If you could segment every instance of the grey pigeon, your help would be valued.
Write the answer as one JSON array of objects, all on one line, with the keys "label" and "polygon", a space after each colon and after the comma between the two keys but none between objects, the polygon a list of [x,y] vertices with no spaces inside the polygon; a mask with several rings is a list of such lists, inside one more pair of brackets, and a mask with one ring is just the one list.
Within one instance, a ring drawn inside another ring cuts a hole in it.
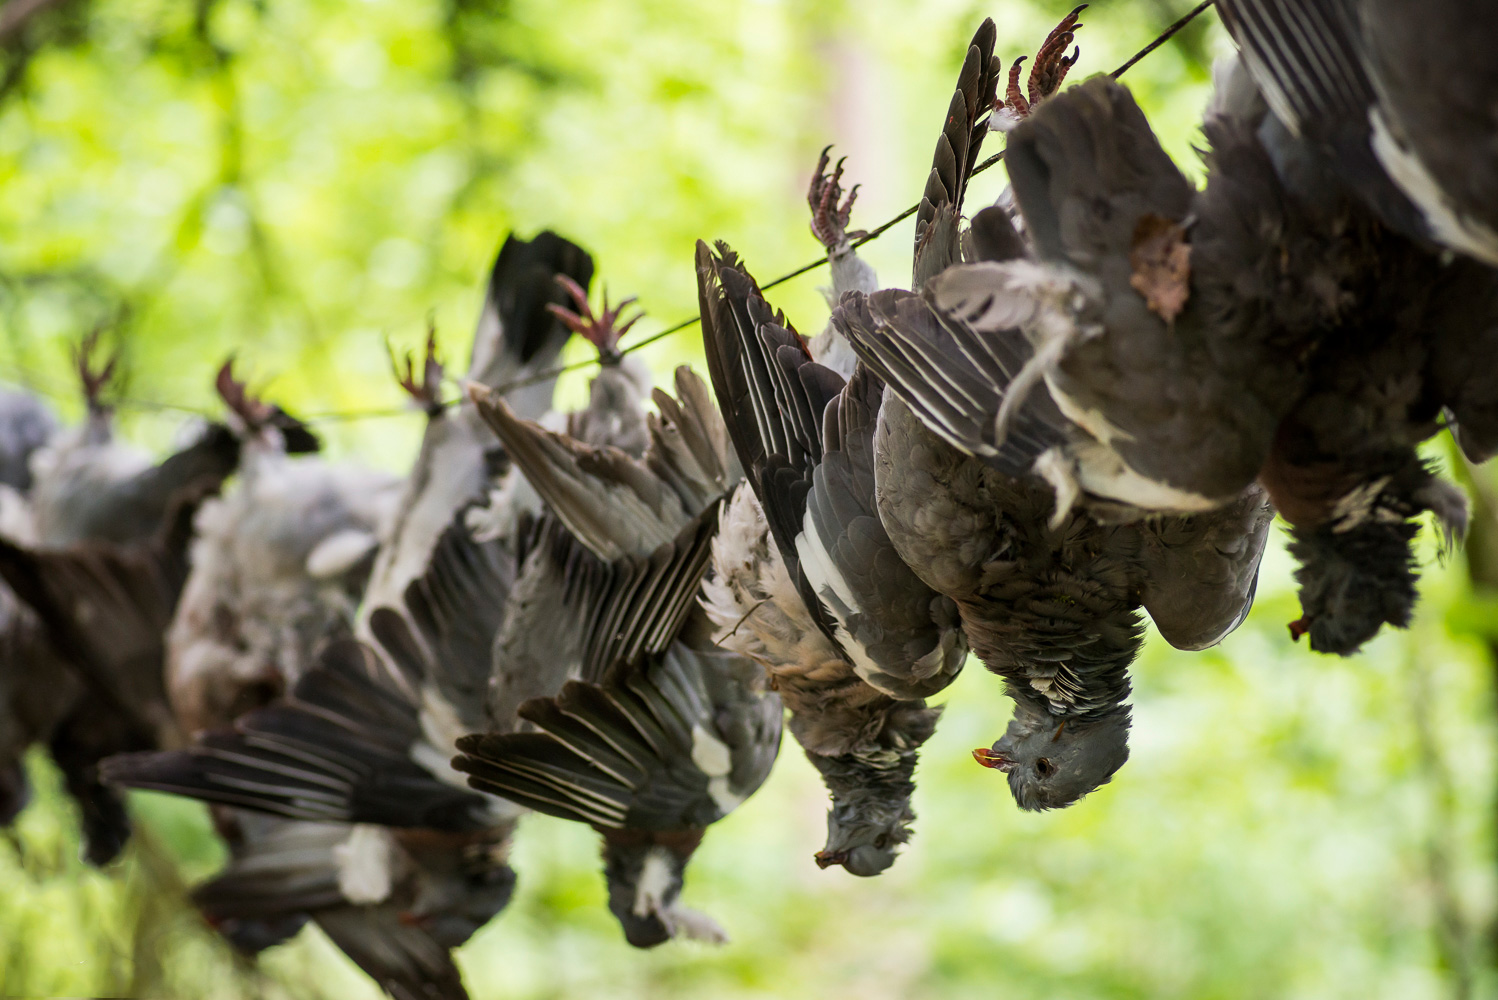
[{"label": "grey pigeon", "polygon": [[461,739],[455,766],[469,774],[472,786],[541,811],[593,825],[602,832],[610,905],[631,944],[649,948],[679,935],[720,940],[723,932],[708,918],[678,904],[688,860],[708,828],[759,789],[777,755],[782,707],[752,660],[713,648],[694,598],[705,570],[719,501],[740,477],[726,434],[700,379],[683,367],[676,375],[677,397],[655,392],[658,414],[647,424],[652,444],[640,460],[617,448],[598,448],[519,420],[501,402],[479,395],[480,408],[559,523],[523,570],[495,650],[494,731]]},{"label": "grey pigeon", "polygon": [[377,826],[285,821],[241,811],[219,829],[230,843],[231,861],[216,877],[193,890],[192,899],[208,921],[241,952],[252,956],[295,935],[309,919],[388,993],[399,1000],[464,1000],[468,995],[450,953],[509,902],[515,875],[503,861],[504,847],[482,832],[463,834],[391,830]]},{"label": "grey pigeon", "polygon": [[[175,793],[214,803],[235,854],[230,866],[194,894],[199,906],[241,949],[254,953],[297,931],[302,918],[313,919],[392,995],[466,997],[448,953],[507,905],[515,877],[505,861],[513,823],[496,817],[485,799],[450,780],[444,752],[422,728],[422,702],[433,655],[443,655],[447,670],[463,669],[453,655],[472,656],[469,670],[487,670],[487,649],[474,647],[467,637],[497,623],[474,610],[495,599],[503,608],[504,554],[494,542],[499,585],[480,572],[481,593],[461,589],[485,560],[460,524],[434,548],[431,572],[411,584],[407,613],[420,622],[451,622],[455,611],[470,616],[432,651],[412,640],[407,617],[387,608],[375,612],[371,628],[390,643],[382,651],[347,637],[328,644],[286,697],[238,718],[233,728],[203,732],[188,750],[119,755],[103,763],[103,776],[113,784]],[[467,600],[451,607],[427,600],[432,589]],[[309,881],[317,891],[303,895]]]},{"label": "grey pigeon", "polygon": [[[86,338],[75,357],[88,411],[83,427],[51,434],[44,446],[30,451],[30,492],[25,498],[24,527],[0,541],[0,574],[25,606],[16,621],[40,623],[44,640],[32,633],[26,643],[45,642],[36,657],[66,664],[54,689],[39,699],[27,694],[34,726],[40,704],[64,713],[47,734],[47,746],[80,810],[87,860],[101,865],[115,858],[130,834],[129,819],[117,795],[98,781],[96,763],[109,754],[173,743],[181,738],[168,706],[162,679],[163,636],[185,579],[192,518],[197,507],[233,471],[239,456],[239,440],[227,426],[212,424],[185,447],[158,464],[113,439],[112,409],[102,398],[115,370],[115,361],[95,366],[98,333]],[[20,513],[15,492],[2,490],[0,521]],[[75,681],[79,690],[71,700],[62,697]],[[37,423],[22,410],[23,424]]]},{"label": "grey pigeon", "polygon": [[[1005,771],[1018,804],[1031,809],[1064,807],[1111,778],[1127,758],[1129,666],[1141,639],[1137,609],[1158,611],[1157,625],[1172,644],[1193,649],[1217,641],[1241,621],[1250,604],[1271,514],[1249,473],[1221,512],[1141,523],[1130,504],[1089,503],[1086,515],[1072,508],[1079,491],[1065,468],[1066,448],[1081,437],[1072,411],[1053,403],[1048,380],[1031,381],[1023,407],[1008,413],[1005,399],[1033,378],[1047,342],[1020,329],[1044,313],[1031,294],[1053,276],[1024,258],[1026,246],[1000,207],[980,211],[965,242],[957,236],[965,174],[945,152],[972,137],[976,120],[949,114],[919,214],[914,280],[920,294],[895,290],[845,297],[833,318],[863,360],[888,383],[875,440],[878,510],[901,558],[927,585],[958,604],[968,641],[990,669],[1004,676],[1017,708],[1005,737],[975,754],[979,762]],[[1068,96],[1036,92],[1038,108],[1017,100],[1017,75],[1012,75],[1009,101],[1017,105],[1009,149],[1066,105]],[[1076,25],[1074,11],[1042,49],[1052,77],[1065,74],[1058,58]],[[1057,271],[1058,312],[1071,308],[1073,275]],[[1026,214],[1027,229],[1040,241],[1036,222]]]},{"label": "grey pigeon", "polygon": [[909,840],[911,777],[918,747],[933,731],[936,713],[921,700],[950,684],[967,654],[954,606],[938,597],[900,562],[874,507],[872,434],[882,385],[863,371],[846,384],[835,372],[812,361],[807,346],[769,306],[734,254],[721,245],[717,256],[698,243],[698,271],[705,346],[716,393],[747,480],[725,511],[704,600],[722,644],[764,661],[792,715],[791,728],[833,793],[828,840],[818,860],[864,875],[877,874],[893,862],[897,846]]},{"label": "grey pigeon", "polygon": [[[379,552],[356,629],[365,643],[342,640],[326,647],[285,698],[238,720],[237,729],[206,733],[191,752],[118,758],[107,765],[113,781],[179,792],[219,804],[220,824],[233,833],[234,862],[195,896],[206,915],[242,949],[254,952],[296,932],[309,916],[394,996],[466,996],[448,953],[506,905],[515,876],[504,860],[516,813],[466,789],[447,763],[456,736],[483,726],[492,644],[516,570],[513,534],[476,543],[463,523],[466,510],[509,466],[470,403],[450,409],[440,406],[441,368],[431,341],[419,381],[409,366],[401,382],[427,407],[428,423],[421,451]],[[592,260],[577,246],[547,231],[531,241],[507,238],[492,271],[475,341],[470,377],[492,385],[523,379],[552,365],[569,332],[545,307],[563,300],[554,278],[560,272],[587,284]],[[530,412],[550,407],[550,381],[511,397]],[[343,876],[349,857],[361,857],[362,889]],[[331,609],[339,621],[347,608],[340,597]]]}]

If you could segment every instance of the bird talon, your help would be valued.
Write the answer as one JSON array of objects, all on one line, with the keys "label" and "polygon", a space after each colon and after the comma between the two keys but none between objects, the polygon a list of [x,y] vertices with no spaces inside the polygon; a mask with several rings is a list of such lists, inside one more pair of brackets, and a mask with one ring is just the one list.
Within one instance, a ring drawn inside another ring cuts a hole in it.
[{"label": "bird talon", "polygon": [[86,403],[90,412],[99,412],[104,408],[99,401],[102,390],[113,379],[118,359],[118,352],[112,352],[102,368],[95,368],[92,363],[103,333],[103,326],[95,326],[74,349],[74,359],[85,396]]},{"label": "bird talon", "polygon": [[1020,76],[1027,57],[1023,56],[1016,60],[1010,68],[1004,98],[995,101],[996,127],[1005,131],[1029,116],[1037,105],[1057,92],[1072,67],[1079,60],[1080,48],[1075,46],[1070,57],[1064,54],[1074,41],[1076,31],[1082,26],[1077,18],[1088,5],[1083,4],[1075,8],[1051,31],[1038,49],[1023,91],[1020,86]]},{"label": "bird talon", "polygon": [[554,280],[566,291],[576,305],[576,312],[555,304],[547,304],[546,308],[570,330],[591,342],[597,348],[602,364],[616,364],[623,355],[617,346],[618,342],[645,313],[642,309],[621,324],[620,319],[625,310],[637,301],[635,296],[628,297],[610,308],[605,289],[601,312],[595,314],[588,301],[587,291],[573,279],[564,274],[558,274]]},{"label": "bird talon", "polygon": [[250,393],[246,382],[235,379],[232,368],[235,358],[231,355],[224,363],[216,376],[215,385],[218,394],[230,411],[239,417],[248,429],[258,428],[273,415],[273,408]]},{"label": "bird talon", "polygon": [[408,351],[403,358],[398,357],[387,341],[387,349],[397,383],[432,417],[444,410],[440,391],[445,369],[436,352],[436,332],[434,323],[429,323],[422,373],[419,381],[416,375],[414,356]]},{"label": "bird talon", "polygon": [[845,199],[841,181],[844,173],[846,157],[841,157],[832,167],[832,173],[828,173],[831,145],[822,150],[808,190],[808,204],[812,212],[811,229],[813,234],[828,251],[837,251],[852,239],[846,230],[860,185],[853,185]]}]

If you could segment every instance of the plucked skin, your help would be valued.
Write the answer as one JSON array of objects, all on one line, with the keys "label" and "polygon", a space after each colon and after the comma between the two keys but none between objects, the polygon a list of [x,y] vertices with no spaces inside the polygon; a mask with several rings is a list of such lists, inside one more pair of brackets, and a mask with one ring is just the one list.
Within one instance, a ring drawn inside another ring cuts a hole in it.
[{"label": "plucked skin", "polygon": [[382,524],[396,500],[399,484],[385,474],[311,457],[295,459],[255,441],[243,472],[226,496],[209,501],[197,517],[192,570],[168,636],[167,678],[173,709],[187,733],[229,725],[241,713],[268,703],[295,684],[311,665],[320,646],[332,639],[349,635]]}]

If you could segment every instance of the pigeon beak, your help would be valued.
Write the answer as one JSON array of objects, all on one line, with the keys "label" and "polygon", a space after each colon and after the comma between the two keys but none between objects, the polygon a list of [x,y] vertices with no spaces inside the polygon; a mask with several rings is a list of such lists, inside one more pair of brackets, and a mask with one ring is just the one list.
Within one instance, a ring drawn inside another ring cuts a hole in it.
[{"label": "pigeon beak", "polygon": [[824,850],[815,853],[814,859],[819,868],[824,870],[831,866],[846,864],[849,855],[847,851],[838,851],[834,852]]},{"label": "pigeon beak", "polygon": [[981,765],[988,768],[996,769],[1004,773],[1009,773],[1015,768],[1016,762],[1002,754],[990,748],[979,748],[972,751],[974,759]]},{"label": "pigeon beak", "polygon": [[1297,641],[1310,630],[1311,625],[1309,617],[1303,617],[1287,624],[1292,641]]}]

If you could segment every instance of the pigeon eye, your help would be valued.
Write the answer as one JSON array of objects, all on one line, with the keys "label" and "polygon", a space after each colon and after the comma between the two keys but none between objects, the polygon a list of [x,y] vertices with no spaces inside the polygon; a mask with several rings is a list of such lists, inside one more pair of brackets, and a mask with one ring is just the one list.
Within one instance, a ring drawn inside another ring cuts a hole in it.
[{"label": "pigeon eye", "polygon": [[1036,768],[1039,775],[1043,779],[1048,778],[1056,772],[1057,769],[1048,758],[1039,758],[1036,762]]},{"label": "pigeon eye", "polygon": [[880,833],[873,842],[873,846],[877,849],[884,849],[887,845],[889,840],[888,835]]}]

